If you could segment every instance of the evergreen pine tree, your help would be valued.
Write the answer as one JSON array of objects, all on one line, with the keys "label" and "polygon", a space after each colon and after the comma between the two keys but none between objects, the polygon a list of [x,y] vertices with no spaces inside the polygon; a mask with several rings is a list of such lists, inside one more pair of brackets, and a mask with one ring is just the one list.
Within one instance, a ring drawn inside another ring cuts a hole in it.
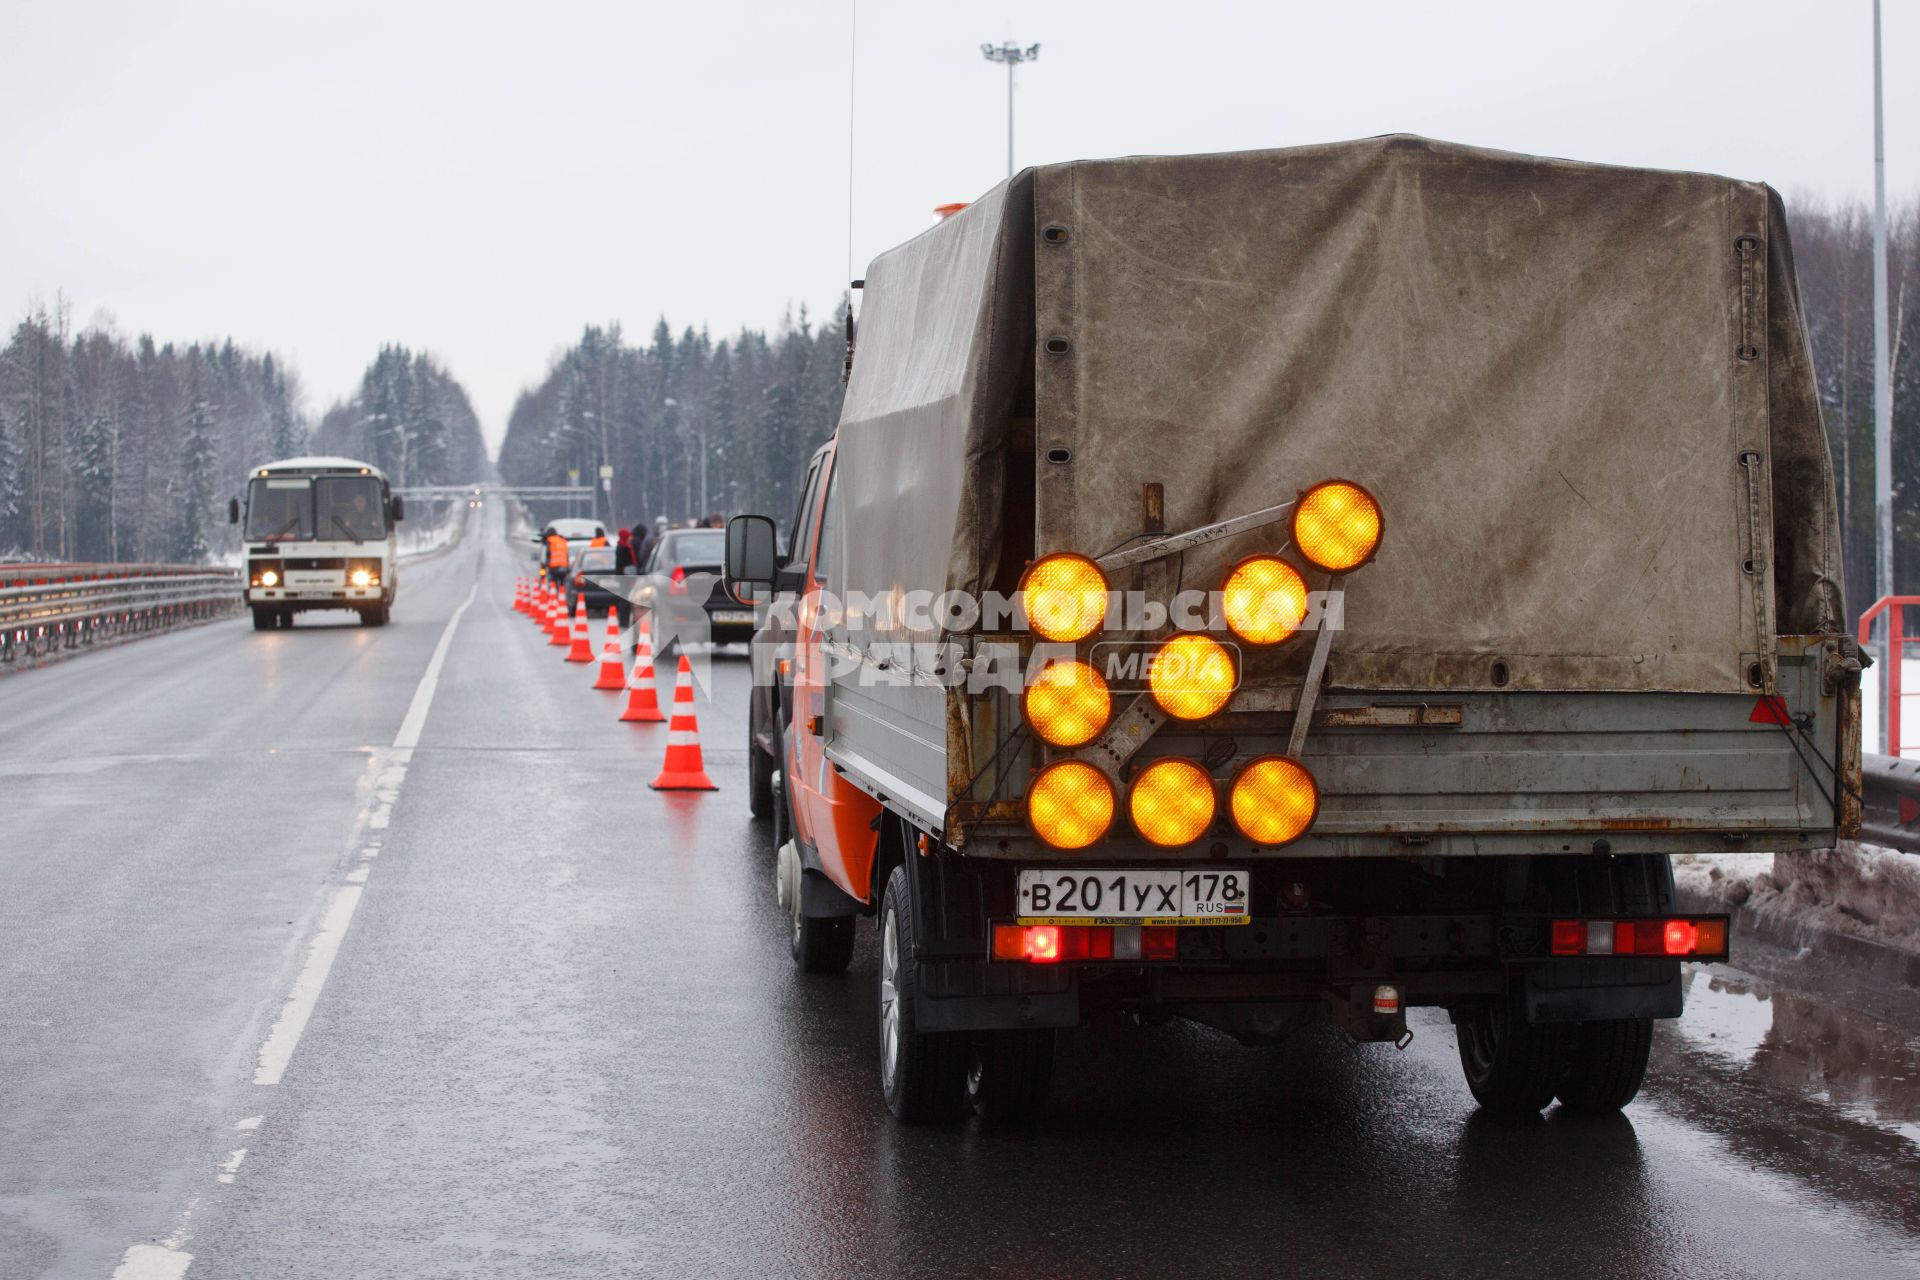
[{"label": "evergreen pine tree", "polygon": [[197,346],[188,353],[187,405],[182,427],[181,483],[176,494],[177,510],[172,556],[179,563],[203,563],[209,554],[208,526],[213,500],[213,475],[215,447],[213,435],[213,408],[203,389],[208,378]]}]

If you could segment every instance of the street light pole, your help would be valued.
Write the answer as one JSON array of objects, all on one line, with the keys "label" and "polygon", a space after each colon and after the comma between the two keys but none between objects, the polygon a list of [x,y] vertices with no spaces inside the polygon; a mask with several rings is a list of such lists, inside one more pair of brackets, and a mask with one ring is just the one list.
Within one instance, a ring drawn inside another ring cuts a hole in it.
[{"label": "street light pole", "polygon": [[[1892,418],[1888,305],[1888,266],[1883,105],[1881,3],[1873,0],[1874,179],[1875,203],[1873,250],[1875,467],[1876,475],[1876,590],[1881,599],[1894,594],[1894,552]],[[1881,653],[1883,672],[1891,672],[1888,663],[1899,658],[1889,629]],[[1889,717],[1881,718],[1882,752],[1897,753],[1900,744],[1887,742]],[[1887,612],[1888,628],[1897,612]],[[1883,684],[1894,678],[1889,674],[1882,674]]]},{"label": "street light pole", "polygon": [[1022,63],[1036,60],[1041,46],[1037,43],[1023,48],[1010,42],[997,46],[985,43],[980,47],[984,57],[990,62],[1003,63],[1007,66],[1007,174],[1010,178],[1014,173],[1014,80],[1016,67]]}]

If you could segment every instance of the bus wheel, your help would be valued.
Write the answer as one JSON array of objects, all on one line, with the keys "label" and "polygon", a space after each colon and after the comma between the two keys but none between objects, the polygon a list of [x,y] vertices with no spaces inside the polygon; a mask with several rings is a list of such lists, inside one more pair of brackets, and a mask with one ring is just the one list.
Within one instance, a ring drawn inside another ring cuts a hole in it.
[{"label": "bus wheel", "polygon": [[886,1103],[896,1118],[907,1123],[947,1121],[956,1118],[965,1104],[966,1040],[958,1033],[922,1031],[915,1027],[915,1003],[918,993],[912,914],[905,866],[895,866],[888,879],[881,914],[881,940],[878,991],[878,1022],[881,1084]]}]

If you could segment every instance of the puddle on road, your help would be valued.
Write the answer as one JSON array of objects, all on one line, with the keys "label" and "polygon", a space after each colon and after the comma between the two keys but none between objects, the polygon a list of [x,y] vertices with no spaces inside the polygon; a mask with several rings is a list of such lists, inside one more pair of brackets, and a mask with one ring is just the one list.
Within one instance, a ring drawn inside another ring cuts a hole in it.
[{"label": "puddle on road", "polygon": [[1691,1047],[1774,1088],[1790,1089],[1920,1145],[1920,1037],[1817,998],[1786,990],[1736,970],[1688,966],[1682,971],[1687,1006],[1676,1027]]}]

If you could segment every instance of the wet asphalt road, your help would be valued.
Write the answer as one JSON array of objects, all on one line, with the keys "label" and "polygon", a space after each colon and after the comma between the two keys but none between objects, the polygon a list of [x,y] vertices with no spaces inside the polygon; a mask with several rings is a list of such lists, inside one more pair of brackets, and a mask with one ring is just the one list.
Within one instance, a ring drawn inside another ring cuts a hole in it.
[{"label": "wet asphalt road", "polygon": [[[0,1277],[208,1277],[1145,1275],[1920,1276],[1920,1038],[1720,968],[1692,972],[1688,1017],[1661,1030],[1649,1088],[1622,1118],[1502,1124],[1475,1117],[1443,1018],[1416,1015],[1413,1046],[1348,1048],[1327,1034],[1253,1051],[1197,1027],[1093,1024],[1063,1038],[1052,1115],[1026,1130],[903,1130],[888,1119],[875,1083],[870,930],[846,978],[803,978],[791,970],[772,897],[768,838],[744,808],[745,660],[722,651],[699,712],[714,794],[651,793],[666,731],[616,722],[618,703],[507,608],[517,561],[489,510],[486,529],[446,558],[406,569],[393,627],[372,632],[310,614],[291,634],[218,623],[0,681]],[[339,949],[277,1083],[258,1083],[315,951],[330,932]],[[412,751],[394,746],[446,623],[476,585]],[[356,904],[344,933],[332,928],[344,894]]]}]

